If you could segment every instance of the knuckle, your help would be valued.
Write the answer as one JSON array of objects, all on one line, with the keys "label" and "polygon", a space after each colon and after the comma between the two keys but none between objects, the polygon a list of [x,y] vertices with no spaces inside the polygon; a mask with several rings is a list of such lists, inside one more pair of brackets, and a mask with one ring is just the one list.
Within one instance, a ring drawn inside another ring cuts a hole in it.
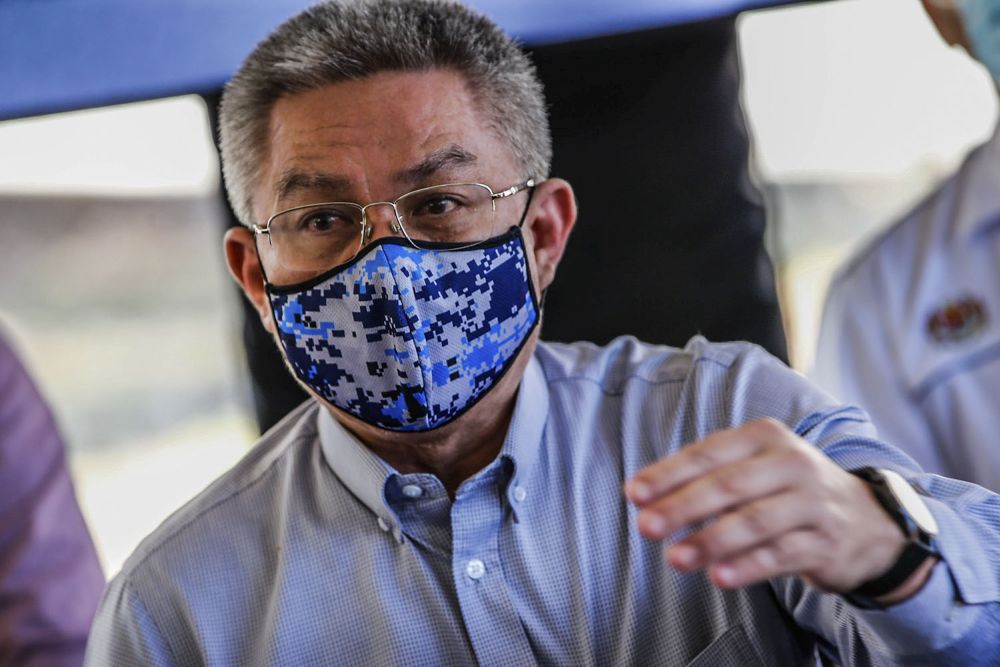
[{"label": "knuckle", "polygon": [[692,466],[701,471],[712,469],[716,464],[715,456],[710,448],[706,447],[696,447],[688,450],[689,462]]},{"label": "knuckle", "polygon": [[742,514],[745,530],[749,533],[757,536],[766,534],[769,528],[769,513],[758,504],[753,504],[743,509]]},{"label": "knuckle", "polygon": [[841,512],[839,507],[831,501],[828,500],[818,504],[819,510],[816,515],[814,523],[820,535],[829,538],[840,532],[841,518]]},{"label": "knuckle", "polygon": [[648,469],[643,469],[634,474],[634,475],[629,481],[634,484],[638,484],[643,485],[648,488],[654,488],[657,481],[657,476],[655,472]]},{"label": "knuckle", "polygon": [[718,523],[697,533],[692,539],[701,549],[704,552],[709,555],[714,555],[722,553],[729,549],[731,540],[729,534],[719,528]]},{"label": "knuckle", "polygon": [[658,504],[653,510],[660,517],[664,520],[669,527],[675,528],[683,523],[684,519],[684,515],[683,508],[672,502],[665,501]]},{"label": "knuckle", "polygon": [[748,425],[758,436],[768,439],[773,439],[786,436],[788,432],[787,428],[783,423],[772,417],[766,417],[764,418],[755,420]]},{"label": "knuckle", "polygon": [[803,554],[808,554],[815,564],[814,567],[822,570],[826,570],[836,565],[845,561],[843,557],[843,550],[839,544],[821,535],[815,537],[813,542],[808,546],[803,547]]},{"label": "knuckle", "polygon": [[823,462],[828,459],[814,445],[795,437],[790,447],[784,453],[787,464],[806,479],[820,474],[823,469]]},{"label": "knuckle", "polygon": [[662,457],[646,465],[634,473],[632,479],[652,484],[656,482],[662,473],[662,471],[666,464],[667,458]]},{"label": "knuckle", "polygon": [[817,461],[810,451],[803,448],[793,448],[788,451],[785,460],[789,473],[795,475],[799,479],[804,481],[811,480],[813,476],[817,471]]},{"label": "knuckle", "polygon": [[775,571],[778,566],[779,560],[775,545],[770,545],[756,549],[750,557],[750,564],[753,576],[763,576]]},{"label": "knuckle", "polygon": [[795,533],[784,536],[776,542],[774,546],[775,558],[781,562],[786,563],[796,560],[802,553],[804,546],[800,535]]},{"label": "knuckle", "polygon": [[729,499],[742,497],[746,490],[747,483],[745,475],[736,470],[731,469],[726,471],[718,473],[715,477],[714,484],[716,492]]}]

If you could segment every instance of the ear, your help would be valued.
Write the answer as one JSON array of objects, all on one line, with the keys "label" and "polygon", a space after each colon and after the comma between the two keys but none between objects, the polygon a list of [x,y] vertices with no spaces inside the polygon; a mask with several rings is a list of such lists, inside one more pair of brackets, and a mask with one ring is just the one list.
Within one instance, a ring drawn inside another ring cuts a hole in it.
[{"label": "ear", "polygon": [[526,218],[525,226],[526,234],[531,240],[530,249],[534,257],[535,271],[539,289],[544,291],[554,280],[556,269],[564,251],[570,233],[576,221],[577,210],[575,197],[571,186],[567,181],[557,178],[549,178],[535,188]]},{"label": "ear", "polygon": [[971,55],[976,56],[973,51],[957,7],[954,1],[946,2],[939,0],[923,0],[923,7],[942,38],[948,45],[953,46],[957,45],[961,46]]},{"label": "ear", "polygon": [[257,310],[264,328],[271,333],[275,332],[272,312],[264,287],[265,281],[256,246],[254,234],[248,228],[240,226],[231,228],[226,232],[224,239],[224,248],[228,267],[232,276],[242,289],[244,293]]}]

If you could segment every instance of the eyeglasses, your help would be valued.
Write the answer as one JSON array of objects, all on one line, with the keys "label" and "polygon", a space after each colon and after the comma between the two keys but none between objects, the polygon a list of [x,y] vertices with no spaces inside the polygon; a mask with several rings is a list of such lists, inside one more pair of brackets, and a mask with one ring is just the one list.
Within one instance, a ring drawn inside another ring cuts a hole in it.
[{"label": "eyeglasses", "polygon": [[416,248],[429,248],[440,243],[458,244],[458,248],[471,247],[496,235],[498,231],[495,218],[496,200],[507,198],[536,185],[534,177],[498,192],[481,183],[457,183],[422,188],[405,194],[393,201],[373,202],[363,206],[352,202],[328,202],[298,206],[273,214],[263,226],[254,224],[251,229],[256,235],[267,235],[281,265],[295,271],[321,271],[354,258],[371,238],[373,227],[367,218],[367,209],[376,206],[387,205],[392,207],[396,219],[389,227],[394,234],[400,234]]}]

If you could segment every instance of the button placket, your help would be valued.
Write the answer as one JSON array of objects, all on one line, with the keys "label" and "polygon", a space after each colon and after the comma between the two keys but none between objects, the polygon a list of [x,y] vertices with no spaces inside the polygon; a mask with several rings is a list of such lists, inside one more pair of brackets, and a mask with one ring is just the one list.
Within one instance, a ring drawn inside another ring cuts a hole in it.
[{"label": "button placket", "polygon": [[482,560],[475,558],[467,561],[465,572],[470,579],[477,580],[481,579],[486,572],[486,567]]},{"label": "button placket", "polygon": [[503,569],[499,552],[500,534],[506,521],[510,520],[504,493],[495,476],[490,480],[482,479],[472,487],[461,489],[452,506],[452,564],[454,580],[464,623],[478,661],[481,665],[533,664],[535,660],[520,617],[508,593],[510,583]]}]

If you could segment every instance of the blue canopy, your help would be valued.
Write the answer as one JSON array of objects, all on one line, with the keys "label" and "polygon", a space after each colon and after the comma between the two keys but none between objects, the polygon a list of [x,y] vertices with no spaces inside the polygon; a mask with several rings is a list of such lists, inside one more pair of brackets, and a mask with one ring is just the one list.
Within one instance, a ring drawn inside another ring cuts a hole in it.
[{"label": "blue canopy", "polygon": [[[258,41],[267,35],[278,23],[314,2],[310,0],[3,0],[0,11],[0,120],[188,93],[217,91]],[[712,18],[754,7],[788,4],[791,0],[473,0],[469,3],[493,17],[506,30],[528,44],[543,44]]]}]

